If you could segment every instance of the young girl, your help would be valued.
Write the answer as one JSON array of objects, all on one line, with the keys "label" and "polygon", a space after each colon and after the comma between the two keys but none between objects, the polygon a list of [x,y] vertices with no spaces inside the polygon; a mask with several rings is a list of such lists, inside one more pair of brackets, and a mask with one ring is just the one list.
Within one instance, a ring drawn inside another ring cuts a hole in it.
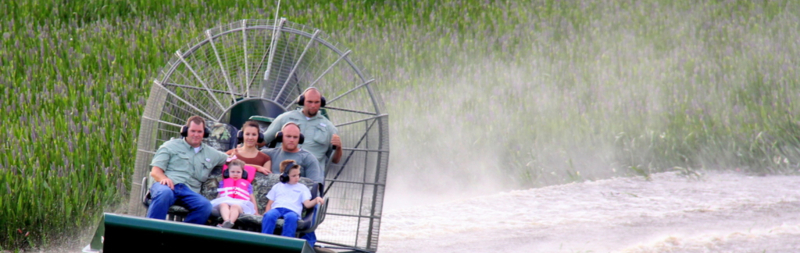
[{"label": "young girl", "polygon": [[220,215],[224,221],[220,226],[227,228],[231,228],[241,213],[248,214],[258,214],[255,208],[257,205],[252,186],[247,180],[248,175],[244,169],[245,163],[239,159],[235,159],[230,162],[227,169],[223,173],[223,179],[220,183],[218,188],[219,194],[217,198],[211,201],[213,213]]}]

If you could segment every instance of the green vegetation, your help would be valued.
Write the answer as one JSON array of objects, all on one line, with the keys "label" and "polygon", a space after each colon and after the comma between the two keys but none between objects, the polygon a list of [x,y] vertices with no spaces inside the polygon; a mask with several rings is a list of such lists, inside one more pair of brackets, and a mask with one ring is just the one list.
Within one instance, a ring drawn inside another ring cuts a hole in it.
[{"label": "green vegetation", "polygon": [[[681,173],[692,174],[699,168],[739,169],[756,173],[794,173],[800,165],[800,128],[797,118],[800,77],[798,73],[800,6],[791,1],[571,1],[421,1],[283,1],[280,15],[293,22],[320,28],[354,51],[353,57],[377,80],[392,119],[392,168],[415,174],[430,168],[458,168],[457,172],[445,175],[470,183],[503,169],[509,187],[529,187],[614,176],[643,175],[680,168]],[[51,244],[94,221],[102,208],[127,198],[141,112],[152,79],[173,52],[208,28],[242,19],[273,19],[275,2],[216,0],[166,1],[109,1],[105,0],[61,1],[29,0],[0,2],[0,101],[3,111],[0,125],[0,215],[0,249],[18,249]]]}]

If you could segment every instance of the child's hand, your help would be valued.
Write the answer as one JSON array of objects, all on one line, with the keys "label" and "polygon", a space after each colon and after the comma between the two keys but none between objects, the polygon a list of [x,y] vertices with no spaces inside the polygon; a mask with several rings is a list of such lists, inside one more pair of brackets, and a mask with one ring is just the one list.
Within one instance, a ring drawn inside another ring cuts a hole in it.
[{"label": "child's hand", "polygon": [[323,204],[324,202],[324,201],[321,197],[317,197],[314,199],[317,204]]}]

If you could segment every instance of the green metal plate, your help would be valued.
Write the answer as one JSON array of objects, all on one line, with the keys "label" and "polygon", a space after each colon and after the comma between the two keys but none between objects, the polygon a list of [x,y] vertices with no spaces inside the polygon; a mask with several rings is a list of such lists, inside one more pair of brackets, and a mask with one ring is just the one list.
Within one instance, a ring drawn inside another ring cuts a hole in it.
[{"label": "green metal plate", "polygon": [[[105,212],[102,225],[97,232],[104,231],[102,247],[104,252],[129,252],[133,251],[164,252],[185,252],[189,250],[194,250],[228,252],[232,251],[241,252],[292,252],[311,253],[315,252],[305,240],[299,239],[231,229],[225,229],[216,227],[161,220],[114,214]],[[94,241],[91,248],[95,248]]]}]

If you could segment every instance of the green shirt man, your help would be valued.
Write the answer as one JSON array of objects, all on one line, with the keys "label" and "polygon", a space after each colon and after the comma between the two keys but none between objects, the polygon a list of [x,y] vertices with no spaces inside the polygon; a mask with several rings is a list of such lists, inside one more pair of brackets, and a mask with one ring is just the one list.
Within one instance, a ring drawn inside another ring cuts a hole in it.
[{"label": "green shirt man", "polygon": [[[274,139],[276,134],[286,123],[291,122],[295,123],[299,126],[304,138],[304,142],[301,147],[315,156],[324,175],[324,171],[328,164],[329,154],[332,156],[331,161],[338,164],[342,154],[342,147],[340,138],[337,134],[337,130],[333,123],[319,113],[323,98],[317,89],[312,87],[303,92],[300,101],[302,101],[303,108],[286,112],[278,116],[270,125],[264,134],[265,142],[268,143]],[[273,163],[279,164],[282,161],[273,161]],[[332,146],[336,146],[335,150]],[[332,154],[328,151],[333,151]]]},{"label": "green shirt man", "polygon": [[207,179],[210,172],[214,167],[222,165],[228,159],[226,155],[202,142],[209,131],[203,118],[198,116],[192,116],[187,119],[186,125],[181,128],[181,135],[185,139],[173,139],[162,144],[156,152],[151,162],[152,169],[150,175],[155,181],[150,188],[151,202],[148,208],[147,217],[162,220],[166,218],[170,206],[175,204],[190,210],[183,221],[188,223],[205,224],[211,212],[212,207],[209,200],[199,194],[202,183]]},{"label": "green shirt man", "polygon": [[193,191],[199,193],[202,183],[206,181],[210,172],[214,167],[223,165],[227,159],[227,155],[203,143],[197,148],[193,148],[183,139],[174,139],[164,143],[160,146],[152,160],[150,166],[160,167],[166,176],[173,181],[173,185],[182,183],[188,186]]}]

